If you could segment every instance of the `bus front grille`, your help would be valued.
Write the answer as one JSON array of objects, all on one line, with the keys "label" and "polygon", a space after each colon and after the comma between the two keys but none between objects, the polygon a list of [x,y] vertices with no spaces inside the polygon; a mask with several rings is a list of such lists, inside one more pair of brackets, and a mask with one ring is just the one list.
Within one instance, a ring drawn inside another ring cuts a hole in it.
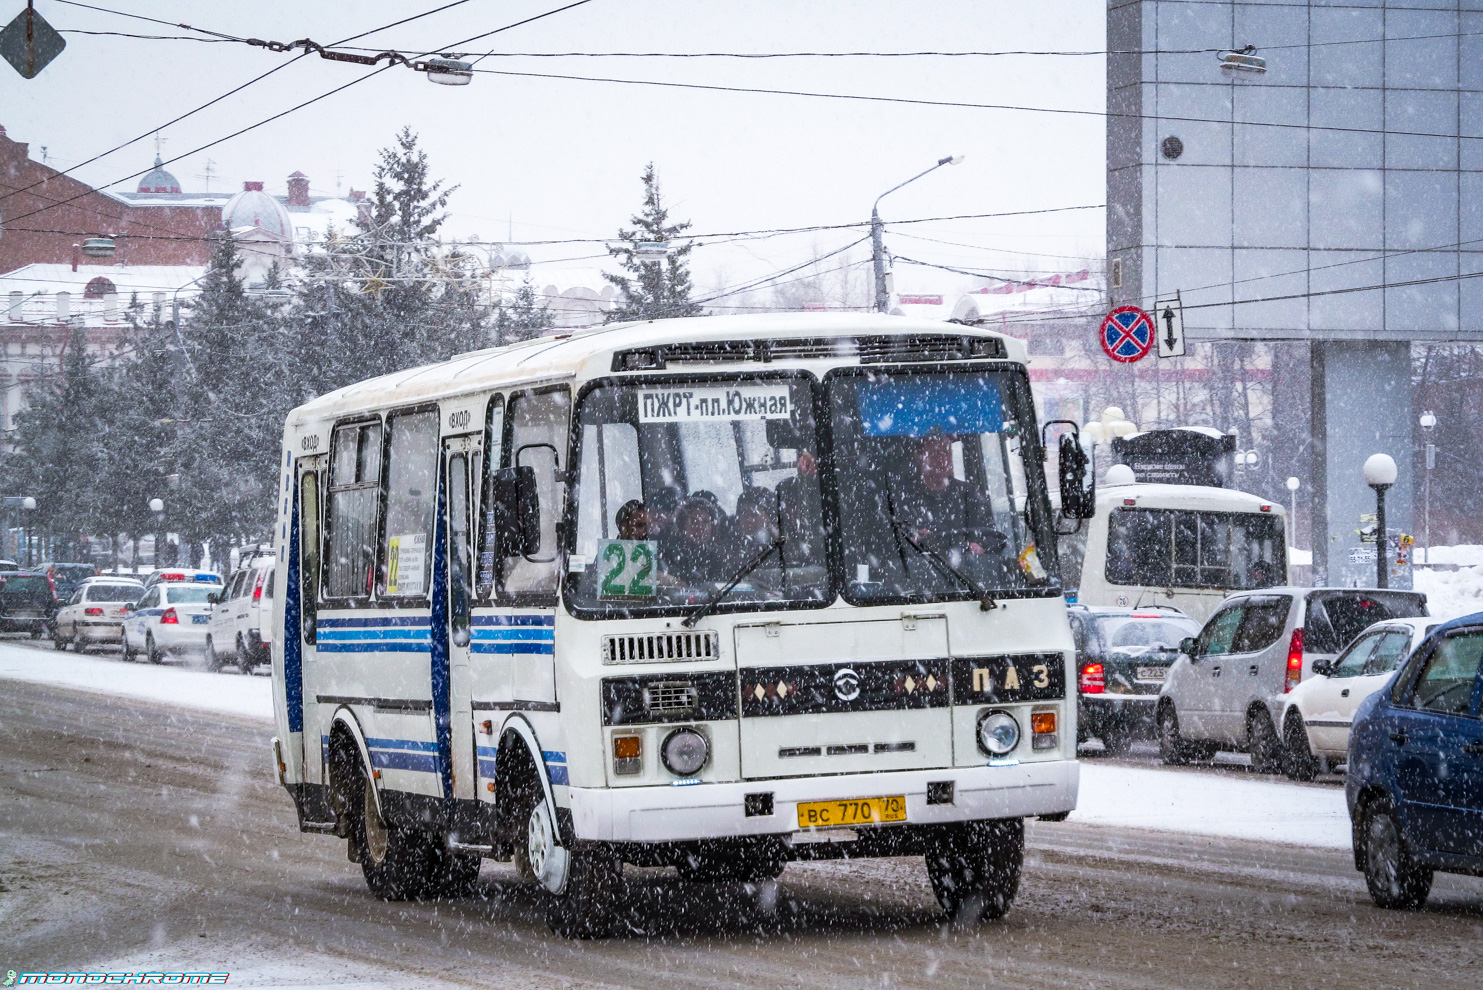
[{"label": "bus front grille", "polygon": [[604,636],[602,643],[602,664],[617,664],[678,661],[700,661],[720,659],[720,635],[713,631],[692,632],[670,632]]}]

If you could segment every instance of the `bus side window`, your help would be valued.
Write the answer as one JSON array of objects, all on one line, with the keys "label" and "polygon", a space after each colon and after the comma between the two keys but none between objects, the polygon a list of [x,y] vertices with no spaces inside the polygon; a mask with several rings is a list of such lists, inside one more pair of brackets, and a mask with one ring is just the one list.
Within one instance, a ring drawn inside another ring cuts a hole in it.
[{"label": "bus side window", "polygon": [[472,596],[471,579],[471,553],[469,499],[469,469],[467,455],[457,454],[449,458],[447,474],[448,486],[449,582],[449,604],[451,636],[454,644],[461,647],[469,644],[471,637],[470,601]]},{"label": "bus side window", "polygon": [[540,512],[539,526],[540,544],[536,554],[526,557],[507,557],[504,589],[514,595],[554,595],[559,580],[557,528],[564,506],[566,483],[570,394],[563,389],[518,395],[510,401],[511,466],[528,466],[534,469]]},{"label": "bus side window", "polygon": [[[301,599],[302,632],[305,643],[312,644],[316,641],[316,616],[319,585],[320,535],[319,473],[310,471],[303,474],[300,481]],[[268,594],[272,595],[272,572],[270,572]]]},{"label": "bus side window", "polygon": [[382,427],[378,421],[340,427],[335,430],[329,491],[325,571],[322,588],[325,599],[369,598],[374,568],[379,495]]},{"label": "bus side window", "polygon": [[427,596],[431,583],[432,546],[437,495],[439,446],[439,418],[436,410],[422,412],[395,414],[388,417],[389,442],[388,446],[385,521],[381,546],[379,594],[389,598],[419,598]]},{"label": "bus side window", "polygon": [[493,476],[502,466],[504,412],[503,395],[494,395],[490,400],[487,418],[485,440],[485,472],[480,485],[480,524],[477,528],[479,536],[475,593],[480,601],[488,602],[494,598],[501,568],[498,533],[495,527],[494,493]]}]

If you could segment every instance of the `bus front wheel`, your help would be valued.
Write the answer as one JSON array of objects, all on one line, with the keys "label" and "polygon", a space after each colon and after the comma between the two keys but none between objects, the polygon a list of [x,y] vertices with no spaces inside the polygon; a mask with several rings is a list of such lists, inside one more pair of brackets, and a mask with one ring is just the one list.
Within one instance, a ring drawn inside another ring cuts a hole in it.
[{"label": "bus front wheel", "polygon": [[971,822],[946,827],[931,840],[926,857],[927,869],[936,899],[952,921],[960,924],[996,919],[1007,913],[1017,892],[1023,862],[1024,842],[1024,820],[1016,818],[991,821]]},{"label": "bus front wheel", "polygon": [[552,931],[564,937],[583,939],[605,937],[612,928],[617,895],[622,881],[622,865],[611,850],[601,843],[570,842],[565,846],[560,845],[553,815],[547,805],[538,779],[532,773],[518,796],[526,811],[523,841],[523,860],[547,892],[546,919]]}]

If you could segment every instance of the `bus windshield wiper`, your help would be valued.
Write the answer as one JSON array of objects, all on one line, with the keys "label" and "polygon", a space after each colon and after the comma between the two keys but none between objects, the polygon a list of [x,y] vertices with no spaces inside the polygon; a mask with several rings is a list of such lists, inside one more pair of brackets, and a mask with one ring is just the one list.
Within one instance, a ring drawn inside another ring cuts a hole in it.
[{"label": "bus windshield wiper", "polygon": [[978,597],[982,611],[989,611],[999,607],[990,592],[953,565],[949,559],[937,549],[921,543],[902,520],[893,514],[889,518],[890,523],[899,538],[925,557],[940,571],[956,579]]},{"label": "bus windshield wiper", "polygon": [[688,628],[692,628],[700,621],[712,612],[727,595],[746,577],[751,573],[771,554],[776,552],[782,560],[782,549],[786,541],[784,537],[780,535],[739,567],[725,586],[713,595],[709,599],[683,620],[682,624]]}]

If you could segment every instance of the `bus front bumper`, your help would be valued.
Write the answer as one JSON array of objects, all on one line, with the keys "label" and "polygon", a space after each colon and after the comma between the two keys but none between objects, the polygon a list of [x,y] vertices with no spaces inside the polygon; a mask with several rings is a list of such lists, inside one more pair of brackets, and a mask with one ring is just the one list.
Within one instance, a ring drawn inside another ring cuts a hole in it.
[{"label": "bus front bumper", "polygon": [[[927,824],[1059,814],[1075,809],[1080,771],[1076,761],[1059,760],[1001,766],[992,766],[668,786],[612,788],[570,788],[570,805],[577,838],[595,841],[674,842],[797,832],[797,803],[896,795],[905,795],[908,824]],[[772,794],[772,815],[747,815],[747,795]],[[928,784],[952,783],[952,803],[928,803]]]}]

